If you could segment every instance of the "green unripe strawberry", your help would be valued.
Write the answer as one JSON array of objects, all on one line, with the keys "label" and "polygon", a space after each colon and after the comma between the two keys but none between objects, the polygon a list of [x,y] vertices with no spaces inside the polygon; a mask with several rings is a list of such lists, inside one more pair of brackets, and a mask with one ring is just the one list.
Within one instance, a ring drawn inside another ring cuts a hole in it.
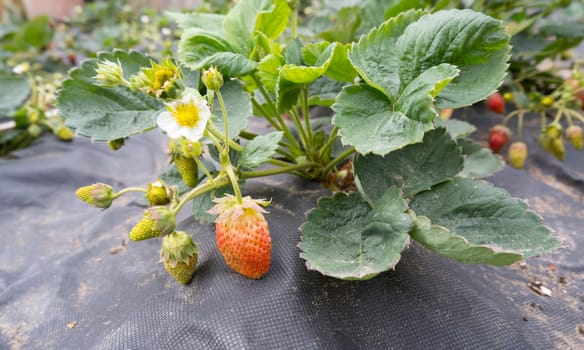
[{"label": "green unripe strawberry", "polygon": [[544,108],[548,108],[552,106],[554,102],[554,100],[552,97],[548,96],[544,96],[541,100],[541,104]]},{"label": "green unripe strawberry", "polygon": [[73,131],[67,127],[63,126],[56,131],[55,134],[59,140],[60,139],[62,141],[71,141],[74,137],[75,136]]},{"label": "green unripe strawberry", "polygon": [[169,234],[174,231],[176,224],[175,215],[163,206],[156,206],[146,210],[142,219],[130,230],[129,238],[134,241],[139,241]]},{"label": "green unripe strawberry", "polygon": [[160,256],[167,272],[177,280],[180,284],[186,284],[191,280],[195,270],[198,258],[198,250],[196,245],[189,234],[183,231],[176,231],[164,237],[162,244]]},{"label": "green unripe strawberry", "polygon": [[573,125],[567,128],[565,133],[567,138],[574,148],[579,149],[583,149],[584,147],[583,131],[581,127],[579,126]]},{"label": "green unripe strawberry", "polygon": [[562,128],[560,124],[556,123],[553,123],[549,125],[543,130],[540,136],[540,142],[541,146],[551,154],[557,158],[563,160],[565,153],[565,148],[562,136]]},{"label": "green unripe strawberry", "polygon": [[121,138],[117,139],[108,141],[108,145],[111,150],[116,151],[122,148],[125,144],[125,138]]},{"label": "green unripe strawberry", "polygon": [[106,209],[110,207],[114,199],[112,187],[106,184],[102,183],[97,183],[92,185],[80,187],[76,192],[77,197],[81,200],[97,208]]},{"label": "green unripe strawberry", "polygon": [[195,187],[199,182],[198,175],[198,166],[196,162],[193,158],[180,155],[174,156],[174,163],[175,163],[183,181],[187,186],[191,187]]},{"label": "green unripe strawberry", "polygon": [[165,205],[169,203],[170,199],[169,190],[165,183],[161,180],[156,180],[158,181],[148,184],[148,188],[147,192],[146,197],[150,205]]},{"label": "green unripe strawberry", "polygon": [[202,148],[200,142],[192,142],[184,138],[169,140],[169,147],[171,151],[171,160],[175,163],[183,181],[188,187],[195,187],[198,183],[198,165],[194,158],[200,156],[202,152]]},{"label": "green unripe strawberry", "polygon": [[524,165],[527,158],[528,149],[525,143],[521,142],[515,142],[510,145],[508,152],[508,159],[510,164],[517,169],[521,169]]},{"label": "green unripe strawberry", "polygon": [[32,138],[37,138],[41,135],[42,131],[42,128],[37,124],[30,124],[28,128],[28,132]]}]

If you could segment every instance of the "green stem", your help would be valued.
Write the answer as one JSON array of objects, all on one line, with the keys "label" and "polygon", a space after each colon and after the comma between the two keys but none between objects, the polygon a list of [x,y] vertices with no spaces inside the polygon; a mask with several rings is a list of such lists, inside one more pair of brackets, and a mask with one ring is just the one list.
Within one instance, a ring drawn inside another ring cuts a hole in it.
[{"label": "green stem", "polygon": [[564,110],[563,109],[559,109],[561,110],[558,110],[556,115],[552,123],[552,124],[559,123],[559,121],[560,121],[563,114],[564,114]]},{"label": "green stem", "polygon": [[146,189],[137,187],[129,187],[123,189],[118,192],[113,194],[112,197],[114,199],[118,198],[127,193],[134,192],[139,192],[146,193],[148,192]]},{"label": "green stem", "polygon": [[194,198],[200,195],[221,187],[229,183],[229,179],[224,174],[220,174],[214,179],[206,181],[202,183],[188,192],[172,210],[175,215],[182,209],[184,205]]},{"label": "green stem", "polygon": [[274,102],[271,96],[261,81],[261,80],[256,74],[252,74],[251,76],[260,91],[260,92],[272,110],[274,114],[274,116],[279,116],[279,114]]},{"label": "green stem", "polygon": [[225,146],[225,150],[228,154],[229,150],[229,143],[230,139],[229,134],[229,129],[227,116],[227,112],[223,98],[221,93],[219,89],[215,91],[216,93],[218,98],[222,113],[223,117],[223,121],[225,130],[224,141]]},{"label": "green stem", "polygon": [[262,177],[274,175],[291,172],[308,168],[313,168],[319,165],[315,163],[301,163],[303,164],[298,164],[275,168],[270,169],[242,172],[241,175],[242,178],[249,178]]},{"label": "green stem", "polygon": [[521,142],[522,140],[523,120],[524,115],[524,111],[523,111],[519,113],[518,118],[518,137]]},{"label": "green stem", "polygon": [[[224,149],[222,145],[221,146],[220,138],[223,137],[223,136],[220,131],[218,131],[214,125],[210,122],[207,125],[207,131],[206,135],[213,143],[217,149],[220,155],[222,153]],[[218,134],[219,136],[216,135]]]},{"label": "green stem", "polygon": [[205,174],[209,180],[210,181],[214,180],[213,179],[213,178],[208,169],[207,169],[199,158],[200,157],[194,157],[194,159],[199,169],[201,169]]},{"label": "green stem", "polygon": [[565,110],[568,115],[571,116],[575,117],[575,118],[584,123],[584,117],[577,112],[573,110],[569,109],[567,109]]},{"label": "green stem", "polygon": [[300,118],[296,110],[292,108],[289,112],[290,117],[291,116],[294,123],[298,131],[302,145],[303,145],[305,150],[309,150],[309,139],[307,134],[302,125],[301,119]]},{"label": "green stem", "polygon": [[[284,132],[286,137],[290,142],[296,149],[300,150],[301,148],[297,141],[293,137],[287,125],[278,112],[277,108],[274,103],[272,98],[261,81],[261,80],[256,74],[252,74],[252,78],[258,87],[261,93],[268,104],[274,115],[278,121],[281,126],[276,128]],[[255,102],[259,105],[259,103]]]},{"label": "green stem", "polygon": [[327,175],[332,169],[334,167],[339,163],[343,161],[346,158],[355,152],[355,148],[354,147],[350,147],[330,162],[327,165],[324,169],[323,172],[324,175]]},{"label": "green stem", "polygon": [[302,90],[302,110],[305,122],[306,129],[308,138],[308,140],[312,140],[312,127],[310,123],[310,118],[308,104],[308,88],[306,85]]},{"label": "green stem", "polygon": [[294,0],[294,3],[290,7],[292,11],[291,18],[291,30],[292,38],[295,39],[297,38],[298,15],[298,1]]},{"label": "green stem", "polygon": [[227,165],[223,168],[228,176],[234,190],[238,203],[241,204],[243,203],[241,191],[239,187],[237,176],[235,174],[233,168],[230,164],[225,164]]},{"label": "green stem", "polygon": [[276,123],[273,119],[257,101],[254,97],[251,100],[253,105],[272,126],[277,129],[282,129],[282,127]]},{"label": "green stem", "polygon": [[[221,138],[224,136],[221,132],[214,124],[210,123],[207,125],[207,129],[209,132],[209,136],[211,136],[214,138],[209,137],[213,140],[213,138],[217,139],[217,138]],[[230,147],[234,149],[239,152],[243,151],[243,147],[234,141],[230,139],[228,141],[229,148]]]},{"label": "green stem", "polygon": [[337,138],[337,136],[339,128],[336,126],[334,126],[329,136],[329,140],[321,150],[319,153],[319,157],[322,159],[326,154],[328,151],[332,146],[334,142]]},{"label": "green stem", "polygon": [[504,118],[503,122],[502,123],[503,126],[507,126],[506,125],[511,118],[520,113],[521,109],[519,109],[512,112]]}]

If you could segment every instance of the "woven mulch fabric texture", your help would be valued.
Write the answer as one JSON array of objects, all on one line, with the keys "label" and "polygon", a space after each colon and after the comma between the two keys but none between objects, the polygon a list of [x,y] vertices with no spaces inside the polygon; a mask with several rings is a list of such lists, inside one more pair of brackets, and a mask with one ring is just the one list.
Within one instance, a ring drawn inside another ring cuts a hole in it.
[{"label": "woven mulch fabric texture", "polygon": [[[45,136],[37,144],[0,161],[0,349],[476,349],[584,349],[584,335],[577,330],[584,321],[584,233],[584,169],[583,154],[568,147],[566,160],[561,163],[537,148],[535,131],[527,135],[531,153],[525,171],[508,168],[488,179],[518,197],[526,198],[563,241],[565,249],[504,268],[463,265],[444,259],[415,244],[409,245],[396,269],[364,282],[338,281],[307,270],[299,256],[299,228],[307,212],[326,191],[316,184],[286,175],[246,184],[244,193],[273,200],[267,216],[273,239],[272,267],[266,277],[256,282],[230,271],[216,248],[213,226],[197,224],[185,209],[178,227],[190,233],[201,249],[195,279],[185,287],[175,283],[157,260],[161,241],[128,242],[128,232],[141,218],[145,202],[138,194],[125,197],[103,212],[76,200],[75,189],[96,182],[110,183],[117,189],[127,186],[145,186],[166,168],[165,137],[156,132],[132,138],[119,152],[111,152],[106,145],[79,138],[69,145]],[[485,140],[489,124],[497,118],[479,106],[456,115],[481,126],[475,138]],[[528,284],[537,280],[552,291],[552,297],[537,295]]]}]

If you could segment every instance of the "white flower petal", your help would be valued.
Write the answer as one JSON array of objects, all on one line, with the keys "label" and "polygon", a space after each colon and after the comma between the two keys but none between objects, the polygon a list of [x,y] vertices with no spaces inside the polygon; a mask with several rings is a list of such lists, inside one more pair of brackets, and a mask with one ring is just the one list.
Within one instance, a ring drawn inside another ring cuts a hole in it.
[{"label": "white flower petal", "polygon": [[158,115],[156,122],[159,127],[164,130],[168,129],[172,127],[172,125],[176,125],[176,122],[174,118],[170,112],[162,112],[162,113]]},{"label": "white flower petal", "polygon": [[189,140],[195,142],[199,141],[202,137],[204,128],[181,128],[180,132],[181,136],[183,136]]}]

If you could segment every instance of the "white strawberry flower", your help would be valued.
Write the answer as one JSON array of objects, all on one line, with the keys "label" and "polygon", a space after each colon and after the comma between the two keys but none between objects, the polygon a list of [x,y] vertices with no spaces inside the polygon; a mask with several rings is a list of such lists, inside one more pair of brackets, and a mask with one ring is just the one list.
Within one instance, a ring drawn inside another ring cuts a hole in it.
[{"label": "white strawberry flower", "polygon": [[199,141],[203,136],[206,125],[211,115],[209,107],[206,100],[197,93],[187,91],[180,100],[173,101],[172,103],[167,104],[167,111],[162,112],[157,118],[157,125],[166,132],[169,137],[175,139],[183,136],[189,140],[195,142]]}]

